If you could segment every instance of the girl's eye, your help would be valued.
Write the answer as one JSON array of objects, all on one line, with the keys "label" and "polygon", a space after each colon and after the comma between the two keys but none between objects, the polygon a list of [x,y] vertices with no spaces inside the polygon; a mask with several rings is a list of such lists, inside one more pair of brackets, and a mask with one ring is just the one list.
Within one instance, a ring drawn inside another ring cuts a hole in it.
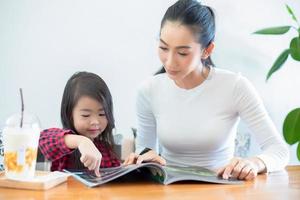
[{"label": "girl's eye", "polygon": [[99,116],[105,116],[105,113],[100,113]]},{"label": "girl's eye", "polygon": [[90,116],[91,115],[80,115],[85,118],[86,118]]},{"label": "girl's eye", "polygon": [[165,51],[169,50],[165,47],[160,46],[159,48],[164,51]]}]

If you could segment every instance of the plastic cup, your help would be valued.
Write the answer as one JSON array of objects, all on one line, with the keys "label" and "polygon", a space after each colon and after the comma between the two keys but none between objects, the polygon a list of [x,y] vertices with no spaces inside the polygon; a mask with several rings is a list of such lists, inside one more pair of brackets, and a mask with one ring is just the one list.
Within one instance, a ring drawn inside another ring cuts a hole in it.
[{"label": "plastic cup", "polygon": [[2,139],[2,130],[0,127],[0,171],[3,171],[4,169],[3,161],[4,159],[4,151]]},{"label": "plastic cup", "polygon": [[34,178],[37,156],[38,142],[40,134],[40,129],[38,119],[33,115],[24,112],[22,128],[20,124],[21,120],[21,115],[19,114],[14,115],[7,120],[6,125],[3,130],[4,159],[5,174],[8,179],[19,180],[26,180]]}]

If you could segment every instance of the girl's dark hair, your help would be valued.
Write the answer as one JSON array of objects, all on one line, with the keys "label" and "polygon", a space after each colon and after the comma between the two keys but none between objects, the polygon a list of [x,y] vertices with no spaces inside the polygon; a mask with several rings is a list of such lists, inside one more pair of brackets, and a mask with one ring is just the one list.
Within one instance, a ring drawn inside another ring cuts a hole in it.
[{"label": "girl's dark hair", "polygon": [[[113,128],[115,127],[115,123],[113,113],[113,103],[111,94],[108,87],[102,78],[97,75],[93,73],[85,72],[77,72],[68,80],[66,86],[65,86],[61,104],[61,119],[62,125],[64,129],[70,129],[77,134],[79,134],[75,128],[73,118],[73,110],[77,103],[79,99],[83,96],[87,96],[92,98],[96,100],[102,104],[108,122],[107,126],[103,132],[95,139],[100,141],[108,148],[112,151],[114,143],[112,132]],[[79,161],[80,155],[78,149],[73,152],[72,159],[74,158],[75,168],[84,168],[83,164]]]},{"label": "girl's dark hair", "polygon": [[[210,44],[210,43],[214,41],[215,35],[215,16],[213,11],[210,7],[203,5],[199,2],[195,0],[180,0],[168,8],[162,20],[160,29],[162,29],[166,22],[169,21],[174,22],[178,22],[183,25],[188,27],[193,32],[196,37],[198,42],[200,43],[202,47],[207,48]],[[201,60],[204,66],[214,66],[210,56],[206,59]],[[162,67],[156,74],[164,73],[166,71]]]}]

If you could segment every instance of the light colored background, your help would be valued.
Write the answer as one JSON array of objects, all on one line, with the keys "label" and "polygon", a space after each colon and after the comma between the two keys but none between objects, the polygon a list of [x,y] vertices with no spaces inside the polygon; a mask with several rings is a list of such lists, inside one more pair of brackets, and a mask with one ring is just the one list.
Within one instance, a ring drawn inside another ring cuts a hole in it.
[{"label": "light colored background", "polygon": [[[175,2],[174,0],[118,0],[112,1],[92,0],[0,0],[0,125],[4,125],[6,117],[20,110],[20,104],[18,88],[23,87],[26,109],[38,116],[41,122],[42,128],[60,126],[60,103],[63,89],[67,80],[74,72],[84,70],[96,73],[105,79],[111,90],[114,101],[117,132],[128,135],[131,126],[135,126],[135,91],[140,82],[152,74],[161,66],[157,56],[157,41],[161,17],[169,5]],[[295,11],[300,21],[300,0],[294,0],[284,1],[262,0],[207,0],[203,1],[215,9],[217,17],[216,51],[213,56],[214,61],[218,67],[240,72],[251,80],[262,97],[269,112],[277,127],[281,133],[283,119],[290,109],[300,106],[299,80],[300,64],[290,59],[281,70],[272,77],[268,83],[265,82],[266,73],[274,61],[284,48],[288,47],[290,37],[297,34],[293,30],[282,36],[262,36],[250,34],[258,29],[271,26],[293,24],[293,23],[283,4],[288,3]],[[299,163],[296,158],[295,151],[296,146],[291,146],[291,164]],[[252,153],[259,152],[254,144],[251,148]],[[245,132],[249,131],[242,125],[240,130]]]}]

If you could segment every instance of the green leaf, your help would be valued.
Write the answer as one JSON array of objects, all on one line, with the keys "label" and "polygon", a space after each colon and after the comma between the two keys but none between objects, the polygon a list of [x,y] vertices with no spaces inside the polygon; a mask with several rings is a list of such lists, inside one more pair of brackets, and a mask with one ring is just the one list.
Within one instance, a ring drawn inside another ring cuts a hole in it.
[{"label": "green leaf", "polygon": [[297,157],[300,162],[300,143],[298,143],[297,150]]},{"label": "green leaf", "polygon": [[289,112],[284,121],[283,128],[283,132],[284,138],[288,144],[292,145],[293,144],[300,141],[300,108],[297,108]]},{"label": "green leaf", "polygon": [[272,74],[281,68],[281,67],[287,59],[290,51],[291,50],[287,49],[283,51],[276,60],[273,65],[269,71],[267,75],[266,82],[269,79]]},{"label": "green leaf", "polygon": [[297,22],[298,23],[297,19],[293,12],[291,8],[286,4],[286,7],[290,15],[292,16],[293,20]]},{"label": "green leaf", "polygon": [[272,27],[259,30],[253,33],[256,34],[262,34],[277,35],[284,34],[289,31],[289,29],[292,27],[290,26],[282,26],[278,27]]},{"label": "green leaf", "polygon": [[291,57],[295,60],[300,61],[300,38],[298,37],[296,37],[292,39],[290,43],[290,53]]}]

